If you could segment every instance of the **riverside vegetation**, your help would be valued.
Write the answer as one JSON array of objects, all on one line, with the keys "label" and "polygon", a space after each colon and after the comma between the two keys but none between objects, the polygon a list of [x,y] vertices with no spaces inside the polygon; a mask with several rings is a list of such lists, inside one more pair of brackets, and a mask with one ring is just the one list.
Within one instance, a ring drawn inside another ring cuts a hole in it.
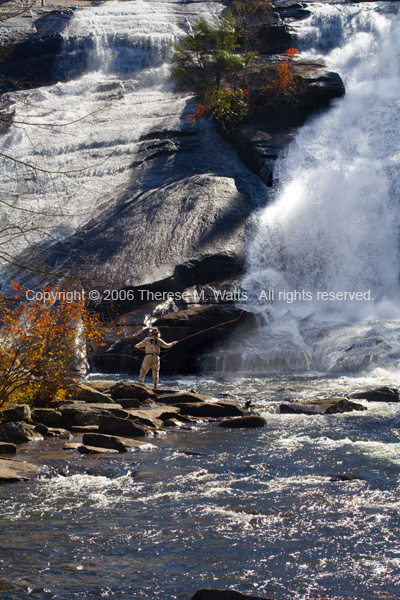
[{"label": "riverside vegetation", "polygon": [[172,71],[177,90],[192,89],[196,94],[198,103],[195,112],[189,117],[192,123],[204,117],[212,115],[217,128],[221,133],[229,133],[243,121],[281,119],[289,122],[296,118],[296,112],[305,88],[303,80],[294,73],[294,60],[298,52],[296,48],[288,48],[281,56],[281,61],[275,65],[271,64],[268,73],[260,76],[260,58],[256,48],[261,24],[269,23],[272,7],[270,3],[263,0],[251,0],[247,2],[235,0],[216,26],[203,19],[196,21],[191,32],[173,45],[172,60],[174,64]]}]

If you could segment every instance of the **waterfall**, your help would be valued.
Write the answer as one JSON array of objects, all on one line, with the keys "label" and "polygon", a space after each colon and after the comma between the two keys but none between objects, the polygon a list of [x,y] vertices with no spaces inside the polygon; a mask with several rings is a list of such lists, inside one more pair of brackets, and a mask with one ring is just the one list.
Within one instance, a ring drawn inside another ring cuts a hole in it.
[{"label": "waterfall", "polygon": [[[64,81],[51,86],[12,93],[15,111],[14,124],[0,138],[0,153],[14,157],[20,164],[0,156],[0,194],[7,199],[7,208],[0,213],[0,224],[13,232],[4,248],[12,255],[37,242],[60,240],[99,214],[111,199],[122,195],[132,184],[132,164],[143,134],[155,128],[179,128],[191,96],[174,93],[169,71],[170,43],[188,31],[192,20],[202,16],[215,19],[224,7],[218,2],[142,1],[104,2],[98,6],[78,9],[63,34],[63,48],[54,68]],[[22,226],[23,235],[15,235],[14,226]],[[28,163],[39,168],[35,171],[21,163]]]},{"label": "waterfall", "polygon": [[[323,59],[329,68],[339,72],[345,83],[347,95],[327,111],[308,120],[277,165],[276,172],[277,183],[267,207],[260,212],[256,233],[249,247],[247,272],[243,284],[259,317],[258,330],[246,337],[240,368],[251,372],[317,370],[336,372],[355,371],[380,365],[395,365],[400,356],[399,255],[399,223],[400,157],[399,146],[400,64],[400,16],[395,3],[311,5],[312,18],[295,26],[295,31],[301,59]],[[229,370],[231,359],[237,368],[237,351],[225,356],[225,367]]]}]

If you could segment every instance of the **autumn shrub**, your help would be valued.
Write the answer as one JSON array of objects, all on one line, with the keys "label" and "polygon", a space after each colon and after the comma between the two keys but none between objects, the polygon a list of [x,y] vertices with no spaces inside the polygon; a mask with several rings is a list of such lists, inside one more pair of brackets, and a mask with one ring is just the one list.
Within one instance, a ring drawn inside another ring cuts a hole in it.
[{"label": "autumn shrub", "polygon": [[63,398],[68,392],[68,388],[86,362],[86,345],[101,342],[102,328],[99,318],[89,312],[82,300],[70,300],[68,295],[57,290],[52,297],[51,288],[45,288],[42,293],[46,300],[26,300],[26,288],[14,283],[14,294],[12,298],[0,297],[0,407],[6,402],[19,401],[29,402],[35,406],[46,406],[55,398]]},{"label": "autumn shrub", "polygon": [[[289,118],[295,116],[297,106],[301,101],[304,85],[303,80],[295,74],[294,60],[299,51],[295,48],[289,48],[282,57],[282,62],[271,74],[267,79],[265,85],[261,86],[253,95],[252,100],[252,108],[258,117],[263,116],[282,117],[286,116]],[[292,112],[289,115],[288,110]]]}]

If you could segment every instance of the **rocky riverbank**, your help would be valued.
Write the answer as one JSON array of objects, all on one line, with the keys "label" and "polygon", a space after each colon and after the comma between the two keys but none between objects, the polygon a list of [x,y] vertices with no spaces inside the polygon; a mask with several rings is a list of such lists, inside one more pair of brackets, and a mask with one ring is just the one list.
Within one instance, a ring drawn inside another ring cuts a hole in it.
[{"label": "rocky riverbank", "polygon": [[[50,408],[31,408],[24,403],[1,411],[0,440],[0,482],[11,482],[32,478],[38,471],[38,466],[13,459],[21,444],[38,441],[48,438],[58,438],[65,441],[64,450],[94,456],[116,454],[149,448],[152,437],[175,427],[190,431],[196,423],[209,423],[227,429],[249,429],[265,427],[266,419],[252,409],[251,401],[243,405],[239,403],[192,392],[163,389],[156,393],[146,385],[131,382],[91,381],[90,384],[77,384],[72,398],[52,403]],[[331,397],[307,401],[288,400],[275,406],[275,410],[281,414],[328,415],[367,410],[366,406],[343,397]],[[350,397],[375,401],[399,402],[399,391],[393,388],[381,388],[354,393]]]}]

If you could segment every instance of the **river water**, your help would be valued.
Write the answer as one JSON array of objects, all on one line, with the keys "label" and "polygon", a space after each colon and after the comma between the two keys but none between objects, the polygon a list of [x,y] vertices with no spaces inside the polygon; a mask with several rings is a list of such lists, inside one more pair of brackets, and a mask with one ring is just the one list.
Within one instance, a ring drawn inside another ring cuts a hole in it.
[{"label": "river water", "polygon": [[[312,60],[323,54],[329,67],[343,74],[348,94],[331,111],[307,122],[278,168],[279,182],[273,203],[260,213],[259,226],[249,251],[249,269],[243,285],[253,293],[252,301],[261,325],[251,344],[242,340],[240,359],[244,374],[230,373],[229,364],[219,363],[217,375],[163,381],[163,385],[198,391],[242,403],[249,399],[268,422],[263,430],[224,431],[215,423],[196,423],[192,430],[180,429],[150,438],[147,450],[94,460],[61,450],[62,442],[56,440],[27,444],[19,457],[43,464],[40,479],[1,487],[0,561],[0,599],[17,600],[29,598],[96,599],[186,599],[201,587],[230,588],[275,599],[352,598],[359,600],[394,600],[400,596],[400,408],[395,404],[365,403],[366,412],[314,417],[277,414],[278,403],[287,397],[301,399],[338,395],[379,385],[398,385],[398,310],[397,229],[398,161],[399,21],[393,2],[350,6],[339,4],[312,6],[313,18],[296,26],[300,50]],[[257,299],[260,288],[282,291],[370,291],[375,301],[317,303],[306,300],[265,305]],[[81,12],[71,30],[88,27],[93,14]],[[82,43],[75,43],[74,68],[82,68]],[[169,11],[163,33],[168,37],[176,33]],[[166,103],[184,101],[165,88],[161,89]],[[85,86],[90,73],[61,86]],[[329,481],[334,475],[353,475],[354,481]],[[94,182],[87,180],[88,202],[95,197]],[[139,13],[155,4],[136,2]],[[48,88],[34,92],[43,96],[57,92]],[[224,356],[238,355],[237,348],[224,350]],[[155,86],[149,97],[161,98]],[[111,169],[113,178],[118,171],[116,163]],[[27,185],[26,194],[37,193]]]}]

